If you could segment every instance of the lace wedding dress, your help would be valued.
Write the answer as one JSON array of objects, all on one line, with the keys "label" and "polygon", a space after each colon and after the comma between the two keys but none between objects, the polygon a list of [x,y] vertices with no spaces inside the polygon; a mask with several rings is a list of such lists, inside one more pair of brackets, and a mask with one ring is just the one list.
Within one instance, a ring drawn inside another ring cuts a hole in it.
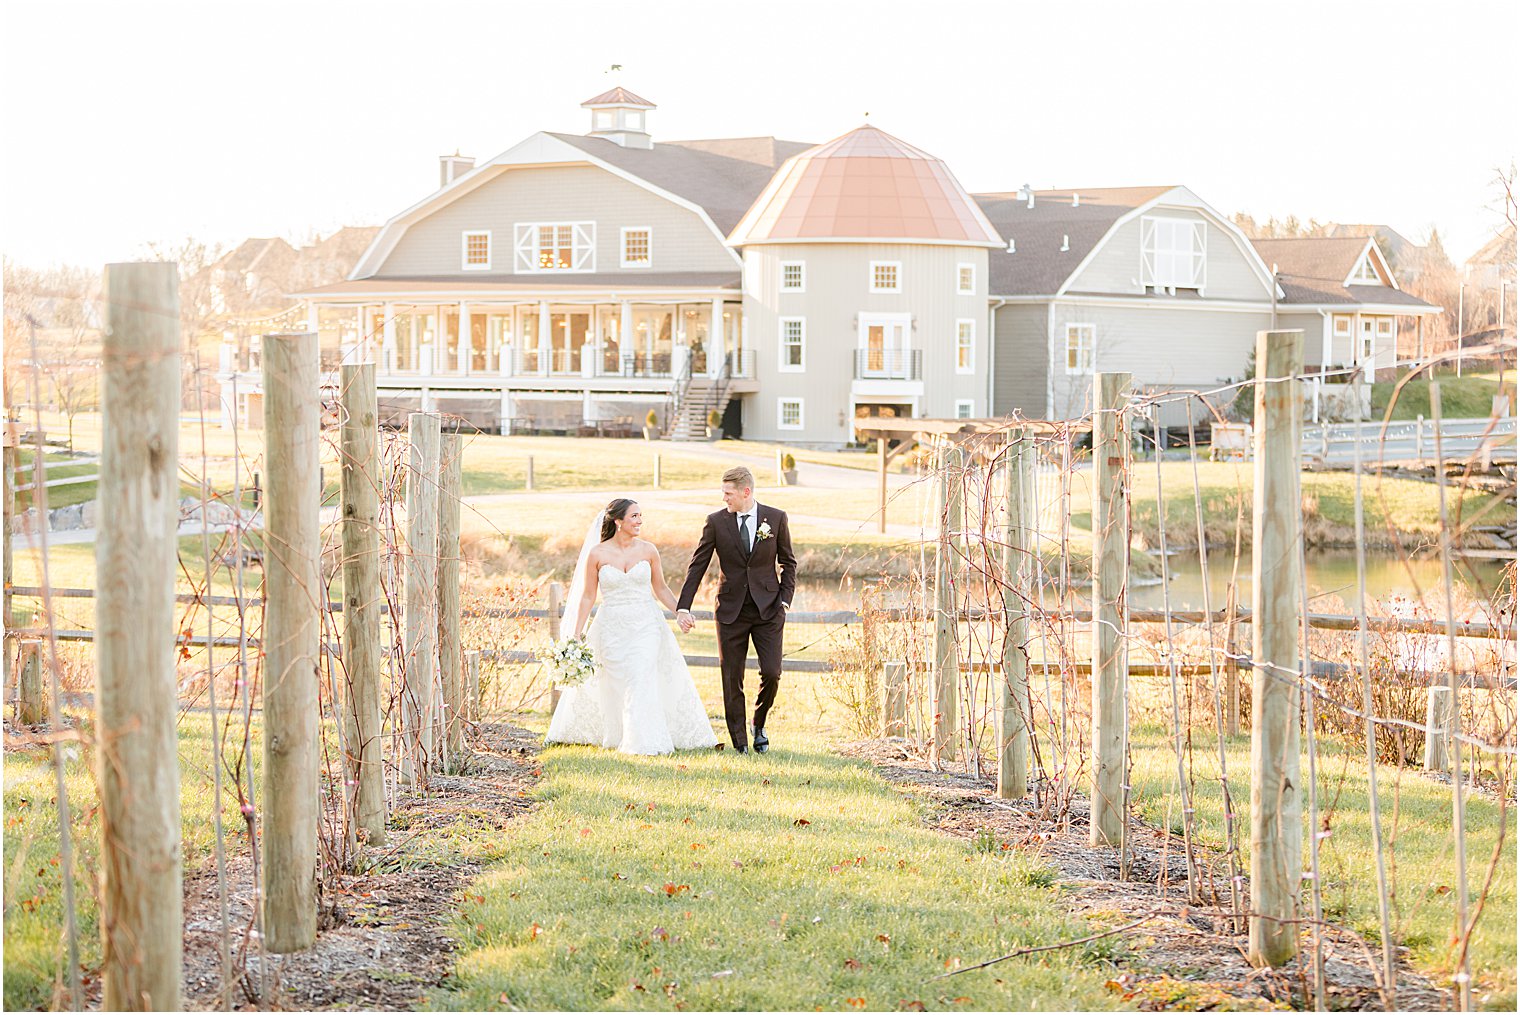
[{"label": "lace wedding dress", "polygon": [[583,684],[566,688],[552,717],[546,743],[594,744],[632,754],[667,754],[676,749],[712,748],[717,740],[679,646],[652,592],[650,563],[643,559],[625,572],[607,563],[597,571],[602,603],[586,630],[586,640],[595,658],[595,672]]}]

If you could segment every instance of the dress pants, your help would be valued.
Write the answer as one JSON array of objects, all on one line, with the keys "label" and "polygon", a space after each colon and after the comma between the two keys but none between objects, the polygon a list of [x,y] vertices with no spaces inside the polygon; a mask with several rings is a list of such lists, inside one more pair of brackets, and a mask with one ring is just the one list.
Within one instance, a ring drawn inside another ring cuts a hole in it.
[{"label": "dress pants", "polygon": [[744,676],[750,643],[754,644],[760,672],[760,686],[754,713],[753,726],[763,728],[779,687],[785,612],[778,604],[769,620],[764,618],[746,589],[744,605],[734,623],[718,625],[718,646],[724,696],[725,721],[735,748],[747,746],[749,741],[744,690]]}]

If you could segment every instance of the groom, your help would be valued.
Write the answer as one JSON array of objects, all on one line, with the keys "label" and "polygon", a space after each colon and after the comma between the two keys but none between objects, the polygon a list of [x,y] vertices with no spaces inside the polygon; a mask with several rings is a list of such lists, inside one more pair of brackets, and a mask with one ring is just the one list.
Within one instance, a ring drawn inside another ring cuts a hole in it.
[{"label": "groom", "polygon": [[758,504],[753,497],[754,477],[750,469],[740,466],[724,472],[722,495],[726,508],[708,516],[678,601],[677,622],[684,634],[696,624],[690,608],[715,551],[722,574],[715,609],[726,722],[735,751],[746,754],[748,747],[743,683],[749,644],[752,640],[759,663],[760,685],[754,714],[753,745],[758,754],[768,750],[765,722],[779,687],[785,617],[795,590],[796,566],[785,512]]}]

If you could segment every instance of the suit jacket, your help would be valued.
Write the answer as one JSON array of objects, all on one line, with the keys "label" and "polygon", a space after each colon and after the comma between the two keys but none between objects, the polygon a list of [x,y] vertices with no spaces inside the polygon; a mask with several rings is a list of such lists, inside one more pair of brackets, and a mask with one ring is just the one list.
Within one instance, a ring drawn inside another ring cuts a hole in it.
[{"label": "suit jacket", "polygon": [[692,556],[685,581],[678,600],[678,609],[689,609],[715,552],[719,561],[721,576],[715,612],[718,623],[733,623],[738,617],[748,593],[765,619],[769,619],[782,603],[791,604],[795,590],[796,562],[791,545],[787,515],[783,510],[756,503],[756,536],[768,523],[771,536],[763,539],[756,538],[748,554],[739,537],[737,516],[725,508],[708,516],[699,542]]}]

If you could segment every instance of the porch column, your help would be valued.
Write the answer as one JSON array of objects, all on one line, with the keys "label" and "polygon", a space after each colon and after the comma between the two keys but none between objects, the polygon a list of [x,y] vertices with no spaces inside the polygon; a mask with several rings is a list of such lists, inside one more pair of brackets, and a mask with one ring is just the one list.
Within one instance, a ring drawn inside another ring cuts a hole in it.
[{"label": "porch column", "polygon": [[514,416],[514,401],[510,390],[504,387],[499,394],[499,412],[498,427],[500,432],[504,434],[511,432],[507,421]]},{"label": "porch column", "polygon": [[[599,305],[593,303],[590,310],[590,338],[589,345],[582,350],[583,376],[599,376],[602,372],[602,336],[600,310]],[[589,352],[591,366],[587,369],[586,358]]]},{"label": "porch column", "polygon": [[472,348],[471,322],[468,305],[462,301],[459,307],[459,338],[457,346],[457,372],[462,375],[467,374],[469,370]]},{"label": "porch column", "polygon": [[538,305],[539,322],[538,326],[539,374],[546,377],[551,371],[552,347],[552,337],[550,333],[550,320],[549,305],[547,301],[540,301]]},{"label": "porch column", "polygon": [[582,418],[583,422],[590,422],[593,418],[593,402],[592,391],[589,389],[583,389],[583,403]]},{"label": "porch column", "polygon": [[393,372],[395,368],[396,337],[395,332],[395,306],[391,303],[385,303],[382,308],[382,344],[379,370],[386,373]]},{"label": "porch column", "polygon": [[709,328],[707,360],[708,366],[708,376],[715,378],[720,375],[724,356],[725,342],[722,297],[712,299],[711,305],[711,318]]},{"label": "porch column", "polygon": [[314,333],[319,333],[319,306],[314,302],[308,302],[307,307],[307,331]]},{"label": "porch column", "polygon": [[[519,308],[517,304],[512,304],[507,307],[507,321],[502,343],[497,353],[498,359],[497,369],[499,374],[504,377],[512,375],[517,367],[514,358],[517,352],[517,334],[516,325]],[[489,325],[487,331],[487,341],[490,342]]]},{"label": "porch column", "polygon": [[620,358],[629,352],[634,351],[631,344],[633,335],[631,302],[624,300],[620,302],[620,328],[619,351]]}]

